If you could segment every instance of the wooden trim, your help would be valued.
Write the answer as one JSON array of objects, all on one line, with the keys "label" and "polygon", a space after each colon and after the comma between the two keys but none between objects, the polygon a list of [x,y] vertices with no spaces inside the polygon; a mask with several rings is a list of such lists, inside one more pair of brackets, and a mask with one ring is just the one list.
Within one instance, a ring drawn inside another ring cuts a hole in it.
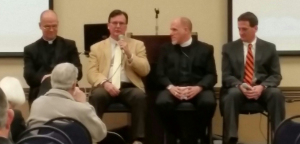
[{"label": "wooden trim", "polygon": [[133,34],[134,33],[129,32],[125,35],[130,38],[131,38]]},{"label": "wooden trim", "polygon": [[192,32],[192,35],[198,36],[198,33],[196,32]]},{"label": "wooden trim", "polygon": [[[299,99],[300,102],[300,87],[280,87],[280,88],[282,91],[287,100],[287,102],[292,102]],[[217,99],[219,98],[220,87],[215,87],[215,91]],[[87,94],[88,95],[89,95],[91,88],[81,88],[81,90]],[[29,88],[24,88],[24,91],[27,98],[29,92]]]}]

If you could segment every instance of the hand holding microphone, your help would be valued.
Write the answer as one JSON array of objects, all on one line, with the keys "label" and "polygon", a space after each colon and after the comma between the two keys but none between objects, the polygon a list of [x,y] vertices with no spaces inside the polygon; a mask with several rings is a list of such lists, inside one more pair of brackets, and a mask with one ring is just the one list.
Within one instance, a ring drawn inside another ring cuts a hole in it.
[{"label": "hand holding microphone", "polygon": [[240,88],[240,89],[243,93],[248,99],[254,99],[255,97],[256,96],[254,90],[253,92],[253,87],[246,83],[242,83],[244,84],[241,84],[239,88]]},{"label": "hand holding microphone", "polygon": [[242,86],[241,87],[247,90],[248,91],[252,90],[252,86],[248,85],[250,84],[244,83],[240,85]]},{"label": "hand holding microphone", "polygon": [[124,35],[120,35],[118,36],[119,38],[118,45],[119,45],[121,49],[125,51],[126,49],[127,51],[127,44],[124,39]]},{"label": "hand holding microphone", "polygon": [[118,44],[123,51],[123,53],[125,53],[127,57],[127,58],[131,58],[131,52],[129,51],[127,42],[125,40],[124,35],[120,35],[118,36],[119,38]]}]

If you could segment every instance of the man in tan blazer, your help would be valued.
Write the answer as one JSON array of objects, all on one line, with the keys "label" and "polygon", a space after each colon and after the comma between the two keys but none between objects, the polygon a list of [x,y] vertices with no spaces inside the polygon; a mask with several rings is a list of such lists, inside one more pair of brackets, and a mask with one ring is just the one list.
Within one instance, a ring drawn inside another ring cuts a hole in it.
[{"label": "man in tan blazer", "polygon": [[145,132],[144,133],[146,106],[146,98],[143,81],[140,79],[149,73],[150,69],[149,63],[146,56],[146,51],[143,42],[133,39],[124,37],[127,28],[128,16],[126,12],[119,10],[115,10],[110,13],[108,20],[108,28],[110,32],[110,37],[91,46],[88,73],[87,77],[89,82],[93,87],[89,101],[95,108],[99,117],[102,117],[105,110],[113,101],[121,102],[130,107],[132,115],[132,139],[134,144],[141,144],[143,140]]}]

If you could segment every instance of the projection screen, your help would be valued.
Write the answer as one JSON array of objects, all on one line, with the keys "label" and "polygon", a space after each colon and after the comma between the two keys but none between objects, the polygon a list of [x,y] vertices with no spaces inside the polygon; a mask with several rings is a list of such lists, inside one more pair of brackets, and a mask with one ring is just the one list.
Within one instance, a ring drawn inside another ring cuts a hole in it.
[{"label": "projection screen", "polygon": [[49,9],[53,9],[53,0],[0,0],[0,57],[13,57],[17,56],[18,57],[23,55],[23,51],[25,46],[29,44],[34,42],[42,36],[41,30],[39,29],[39,25],[40,14],[45,10]]}]

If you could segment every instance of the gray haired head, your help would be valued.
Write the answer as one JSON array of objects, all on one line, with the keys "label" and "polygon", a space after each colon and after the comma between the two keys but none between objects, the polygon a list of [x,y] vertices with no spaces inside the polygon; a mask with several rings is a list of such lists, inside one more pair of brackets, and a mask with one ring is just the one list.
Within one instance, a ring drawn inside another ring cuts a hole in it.
[{"label": "gray haired head", "polygon": [[63,63],[56,65],[52,71],[51,76],[51,82],[52,88],[65,90],[69,90],[73,88],[75,83],[77,82],[78,70],[73,64],[69,63]]}]

